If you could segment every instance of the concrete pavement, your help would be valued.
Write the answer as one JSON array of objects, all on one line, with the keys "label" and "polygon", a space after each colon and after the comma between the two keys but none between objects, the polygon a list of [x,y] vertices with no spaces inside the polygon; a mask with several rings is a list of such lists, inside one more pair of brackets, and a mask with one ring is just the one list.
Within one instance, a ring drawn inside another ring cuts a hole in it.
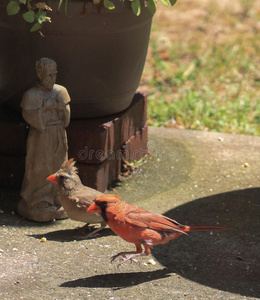
[{"label": "concrete pavement", "polygon": [[[0,190],[0,299],[172,299],[260,299],[260,170],[260,137],[158,128],[149,127],[149,149],[152,153],[133,175],[116,186],[114,193],[119,194],[123,200],[154,212],[162,213],[184,224],[199,225],[217,225],[230,227],[232,231],[216,233],[210,232],[191,233],[167,244],[154,247],[151,257],[142,257],[139,264],[124,263],[118,270],[115,263],[110,264],[110,257],[120,251],[130,251],[135,249],[134,245],[128,243],[116,236],[107,227],[98,239],[82,240],[75,238],[77,232],[76,227],[83,224],[68,219],[44,224],[33,223],[15,215],[14,210],[19,197],[19,191],[7,190]],[[148,264],[149,259],[153,259],[155,264]],[[42,237],[46,237],[46,242],[41,242]]]}]

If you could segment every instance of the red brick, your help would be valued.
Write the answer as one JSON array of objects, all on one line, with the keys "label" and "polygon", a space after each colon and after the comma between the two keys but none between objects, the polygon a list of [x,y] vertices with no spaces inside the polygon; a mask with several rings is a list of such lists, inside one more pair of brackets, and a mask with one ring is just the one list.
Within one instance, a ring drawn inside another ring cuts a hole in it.
[{"label": "red brick", "polygon": [[121,172],[121,152],[119,152],[120,156],[120,158],[116,159],[108,159],[103,162],[99,164],[91,164],[81,163],[77,162],[76,166],[78,167],[79,171],[79,175],[83,184],[98,190],[102,192],[106,190],[113,182],[115,180],[118,178]]},{"label": "red brick", "polygon": [[102,123],[100,119],[88,119],[84,120],[71,120],[69,127],[67,128],[67,132],[69,148],[69,156],[72,157],[81,162],[90,163],[95,163],[97,164],[103,162],[106,158],[107,152],[113,148],[114,142],[113,137],[110,132],[113,122]]},{"label": "red brick", "polygon": [[125,143],[122,147],[122,154],[123,158],[129,162],[133,162],[134,160],[138,160],[142,158],[147,152],[148,132],[148,128],[146,124],[142,129],[135,134],[128,140]]},{"label": "red brick", "polygon": [[139,93],[137,93],[134,98],[132,104],[127,111],[124,112],[120,118],[121,123],[120,126],[121,134],[120,132],[122,144],[126,141],[138,131],[139,131],[145,126],[147,119],[147,99],[146,95],[143,95]]},{"label": "red brick", "polygon": [[73,157],[80,162],[92,164],[97,164],[101,163],[107,159],[107,156],[119,146],[123,145],[125,141],[129,139],[135,132],[141,130],[146,122],[146,109],[147,101],[146,97],[139,93],[138,92],[135,96],[131,105],[128,109],[120,113],[110,116],[95,119],[75,120],[71,120],[69,127],[67,129],[69,148],[69,157]]}]

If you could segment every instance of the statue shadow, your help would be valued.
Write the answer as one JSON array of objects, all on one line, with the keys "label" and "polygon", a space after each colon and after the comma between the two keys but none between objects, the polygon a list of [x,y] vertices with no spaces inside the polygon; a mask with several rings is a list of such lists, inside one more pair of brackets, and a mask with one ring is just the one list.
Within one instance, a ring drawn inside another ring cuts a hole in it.
[{"label": "statue shadow", "polygon": [[194,282],[220,290],[250,297],[260,297],[260,263],[259,259],[260,247],[260,200],[260,188],[252,188],[250,189],[240,190],[218,194],[203,198],[197,199],[177,207],[169,211],[165,214],[183,224],[196,225],[215,225],[228,227],[232,230],[224,232],[193,232],[186,236],[183,236],[167,244],[156,246],[152,251],[153,256],[166,268],[161,270],[145,272],[108,274],[76,279],[76,280],[65,282],[60,287],[79,287],[106,288],[119,289],[162,278],[170,277],[173,272]]}]

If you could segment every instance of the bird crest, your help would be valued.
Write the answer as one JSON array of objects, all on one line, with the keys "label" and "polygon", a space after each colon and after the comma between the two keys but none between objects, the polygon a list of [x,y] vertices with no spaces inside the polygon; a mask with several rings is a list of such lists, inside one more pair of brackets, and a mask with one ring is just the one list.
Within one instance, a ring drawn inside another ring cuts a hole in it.
[{"label": "bird crest", "polygon": [[69,159],[70,160],[64,162],[62,165],[61,169],[64,171],[68,172],[69,173],[78,173],[78,169],[75,165],[76,161],[75,162],[74,158],[73,158]]}]

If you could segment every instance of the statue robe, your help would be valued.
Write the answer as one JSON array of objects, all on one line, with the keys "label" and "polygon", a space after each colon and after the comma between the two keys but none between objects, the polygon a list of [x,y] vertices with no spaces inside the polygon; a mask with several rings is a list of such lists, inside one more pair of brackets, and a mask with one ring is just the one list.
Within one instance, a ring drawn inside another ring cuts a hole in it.
[{"label": "statue robe", "polygon": [[68,150],[67,139],[65,128],[69,125],[70,117],[70,105],[69,107],[70,97],[65,87],[55,84],[51,92],[38,85],[32,88],[25,93],[21,102],[22,112],[23,117],[30,127],[27,143],[27,152],[25,166],[25,173],[22,187],[20,195],[22,199],[20,205],[26,205],[29,214],[30,209],[43,202],[43,206],[60,206],[60,202],[58,192],[58,186],[46,180],[48,176],[56,172],[60,167],[67,157]]}]

